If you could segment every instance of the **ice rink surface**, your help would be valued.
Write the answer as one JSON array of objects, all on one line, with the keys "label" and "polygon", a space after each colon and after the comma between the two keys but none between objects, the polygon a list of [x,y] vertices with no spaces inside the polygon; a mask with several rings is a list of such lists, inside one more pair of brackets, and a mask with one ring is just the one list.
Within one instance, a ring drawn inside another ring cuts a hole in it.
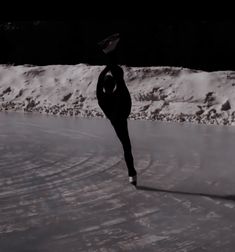
[{"label": "ice rink surface", "polygon": [[168,123],[145,121],[129,121],[129,128],[139,185],[137,189],[128,183],[127,171],[121,146],[109,122],[104,119],[84,119],[15,113],[0,113],[0,252],[7,252],[109,252],[119,251],[152,252],[201,252],[205,251],[218,252],[234,252],[235,245],[235,127]]}]

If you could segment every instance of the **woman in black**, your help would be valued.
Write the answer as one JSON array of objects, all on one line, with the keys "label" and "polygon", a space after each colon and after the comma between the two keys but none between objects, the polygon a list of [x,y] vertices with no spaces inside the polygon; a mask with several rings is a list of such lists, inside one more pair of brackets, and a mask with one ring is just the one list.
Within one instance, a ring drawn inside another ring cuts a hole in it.
[{"label": "woman in black", "polygon": [[[127,119],[130,113],[131,109],[131,98],[128,90],[125,83],[123,75],[124,75],[122,68],[119,65],[111,64],[106,66],[104,70],[100,73],[98,80],[96,92],[98,103],[101,108],[106,116],[110,121],[123,147],[126,164],[128,169],[129,181],[132,184],[136,186],[137,182],[137,175],[136,171],[134,167],[134,163],[131,148],[131,144],[129,136],[128,129]],[[111,75],[106,73],[111,72]]]}]

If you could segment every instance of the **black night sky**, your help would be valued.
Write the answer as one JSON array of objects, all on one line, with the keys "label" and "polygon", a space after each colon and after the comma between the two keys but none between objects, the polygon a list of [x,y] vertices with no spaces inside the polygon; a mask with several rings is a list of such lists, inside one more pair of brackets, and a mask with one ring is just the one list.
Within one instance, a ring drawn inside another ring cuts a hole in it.
[{"label": "black night sky", "polygon": [[98,49],[97,44],[100,40],[113,33],[118,32],[121,34],[121,41],[119,45],[119,63],[134,66],[178,66],[206,70],[210,71],[217,70],[235,70],[235,21],[227,20],[145,20],[105,20],[93,19],[93,20],[59,21],[0,21],[0,63],[17,65],[26,64],[38,65],[61,64],[77,64],[81,63],[94,64],[105,64],[105,59]]}]

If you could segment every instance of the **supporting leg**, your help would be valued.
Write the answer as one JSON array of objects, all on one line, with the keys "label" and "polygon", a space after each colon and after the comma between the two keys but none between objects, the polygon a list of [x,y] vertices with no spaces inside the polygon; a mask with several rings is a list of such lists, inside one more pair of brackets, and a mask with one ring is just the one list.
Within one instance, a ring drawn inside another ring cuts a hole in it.
[{"label": "supporting leg", "polygon": [[124,156],[125,160],[128,170],[128,175],[130,176],[134,176],[136,175],[136,171],[134,167],[134,163],[132,154],[130,138],[129,137],[128,128],[127,119],[123,119],[121,120],[111,121],[111,122],[120,141],[123,147],[124,152]]}]

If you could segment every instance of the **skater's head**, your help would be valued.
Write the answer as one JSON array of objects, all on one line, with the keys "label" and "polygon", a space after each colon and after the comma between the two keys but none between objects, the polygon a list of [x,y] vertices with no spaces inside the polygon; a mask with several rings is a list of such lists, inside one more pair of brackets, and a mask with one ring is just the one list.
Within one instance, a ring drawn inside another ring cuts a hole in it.
[{"label": "skater's head", "polygon": [[114,79],[112,75],[106,75],[104,79],[104,83],[103,86],[105,93],[110,94],[114,92],[116,84]]}]

